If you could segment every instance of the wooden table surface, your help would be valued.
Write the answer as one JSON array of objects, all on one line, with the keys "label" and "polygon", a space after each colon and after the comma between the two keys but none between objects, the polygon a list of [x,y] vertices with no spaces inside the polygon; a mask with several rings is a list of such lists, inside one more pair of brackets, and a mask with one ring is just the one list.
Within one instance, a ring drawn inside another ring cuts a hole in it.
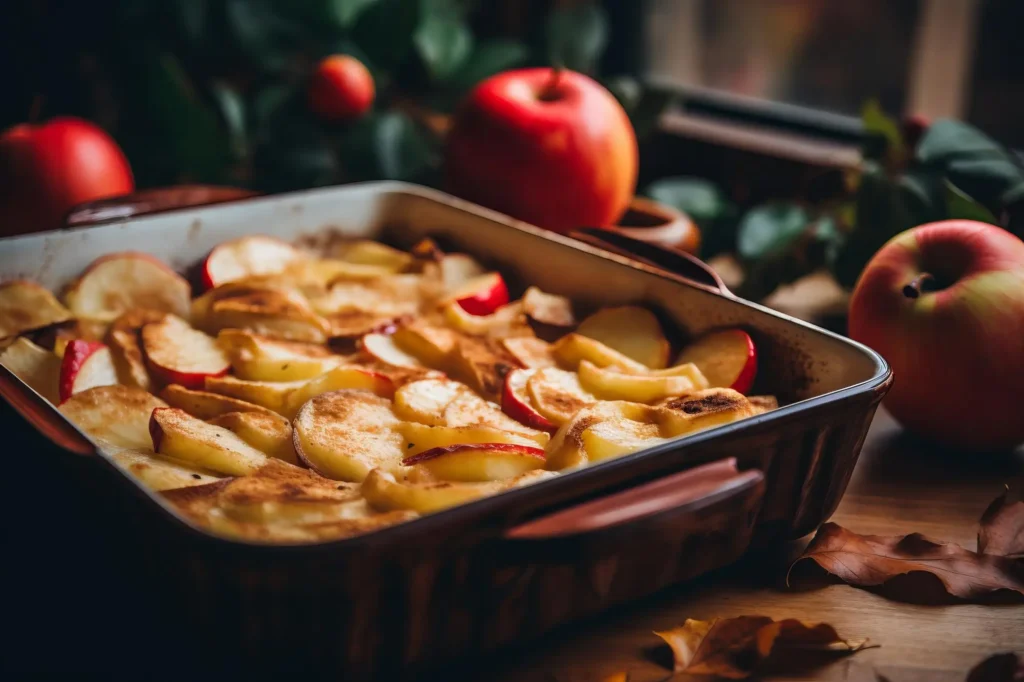
[{"label": "wooden table surface", "polygon": [[[747,557],[740,564],[667,591],[593,621],[559,630],[525,652],[513,652],[498,659],[471,679],[492,682],[539,680],[566,682],[597,680],[617,672],[629,672],[631,682],[662,680],[670,674],[671,654],[651,632],[679,625],[686,619],[758,615],[829,622],[846,638],[867,637],[881,647],[863,651],[797,677],[773,677],[769,679],[875,681],[872,668],[895,682],[962,682],[973,664],[992,653],[1015,651],[1024,655],[1024,605],[986,606],[967,604],[928,606],[896,602],[865,590],[839,584],[801,592],[786,589],[783,580],[789,560],[807,540],[771,553]],[[1004,482],[1024,482],[1024,450],[998,458],[943,452],[904,433],[883,409],[876,417],[849,488],[832,520],[854,531],[865,534],[902,535],[913,531],[975,549],[977,522],[987,505],[1001,493]],[[677,679],[704,679],[679,675]]]}]

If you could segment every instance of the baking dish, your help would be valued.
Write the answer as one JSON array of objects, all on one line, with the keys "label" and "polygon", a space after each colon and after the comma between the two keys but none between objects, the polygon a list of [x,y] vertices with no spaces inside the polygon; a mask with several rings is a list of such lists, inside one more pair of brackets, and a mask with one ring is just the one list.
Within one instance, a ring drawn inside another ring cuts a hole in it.
[{"label": "baking dish", "polygon": [[[6,369],[0,375],[0,395],[51,441],[53,449],[79,454],[120,482],[106,492],[136,498],[124,532],[145,548],[146,570],[161,577],[199,640],[217,644],[196,652],[209,671],[243,662],[248,675],[266,676],[288,670],[348,679],[412,677],[455,657],[489,651],[735,560],[751,542],[764,543],[809,533],[834,510],[846,486],[870,420],[892,377],[879,355],[854,343],[733,297],[711,279],[701,284],[651,265],[656,253],[635,261],[536,229],[434,191],[397,183],[375,183],[264,198],[0,241],[0,278],[27,277],[57,290],[96,257],[115,250],[145,250],[184,270],[221,241],[249,233],[264,233],[311,244],[341,237],[375,238],[405,246],[429,235],[501,268],[512,284],[534,284],[587,306],[640,302],[653,306],[689,336],[720,326],[744,326],[759,345],[761,369],[754,390],[779,395],[782,409],[361,537],[301,547],[258,546],[211,536],[179,519],[159,497],[137,487]],[[587,526],[571,509],[585,503],[611,511],[601,524]],[[680,494],[694,479],[664,481],[670,476],[696,476],[707,485],[696,499]],[[654,504],[630,507],[638,491]]]}]

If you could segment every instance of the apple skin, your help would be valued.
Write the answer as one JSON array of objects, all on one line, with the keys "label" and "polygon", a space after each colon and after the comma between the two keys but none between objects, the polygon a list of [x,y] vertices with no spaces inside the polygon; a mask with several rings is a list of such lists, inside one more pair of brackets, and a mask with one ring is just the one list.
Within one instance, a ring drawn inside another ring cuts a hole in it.
[{"label": "apple skin", "polygon": [[[1024,441],[1024,267],[1024,241],[997,227],[963,219],[922,225],[894,237],[873,257],[858,280],[849,308],[849,336],[877,350],[892,366],[895,382],[884,403],[903,426],[937,442],[973,451],[1006,450]],[[904,293],[904,288],[924,271],[935,276],[940,290],[921,292],[916,298]]]},{"label": "apple skin", "polygon": [[20,124],[6,130],[0,138],[0,236],[62,228],[66,214],[75,206],[85,202],[129,193],[134,190],[133,176],[127,160],[119,147],[107,133],[93,124],[77,118],[59,117],[40,125]]},{"label": "apple skin", "polygon": [[638,151],[635,133],[625,111],[608,91],[584,74],[563,70],[556,75],[551,68],[531,68],[500,73],[478,84],[457,110],[445,151],[445,181],[449,192],[541,227],[561,232],[585,226],[604,227],[614,225],[624,212],[635,191],[638,167]]},{"label": "apple skin", "polygon": [[353,57],[346,55],[332,55],[323,59],[318,65],[311,78],[308,91],[308,101],[310,109],[323,120],[336,123],[354,120],[364,115],[372,106],[375,96],[375,87],[373,77],[363,63]]}]

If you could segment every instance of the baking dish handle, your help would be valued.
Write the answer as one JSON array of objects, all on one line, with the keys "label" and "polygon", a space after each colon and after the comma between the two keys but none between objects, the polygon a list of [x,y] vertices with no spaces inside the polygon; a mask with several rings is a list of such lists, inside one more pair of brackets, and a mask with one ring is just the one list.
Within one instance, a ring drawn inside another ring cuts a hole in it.
[{"label": "baking dish handle", "polygon": [[714,290],[724,295],[733,296],[719,275],[709,266],[699,259],[683,251],[648,243],[611,230],[596,228],[580,228],[571,232],[568,236],[600,249],[635,260],[691,284]]},{"label": "baking dish handle", "polygon": [[65,219],[65,226],[70,227],[80,227],[138,216],[200,206],[229,202],[258,196],[258,193],[246,189],[224,186],[202,185],[181,185],[143,190],[132,193],[84,203],[73,207]]},{"label": "baking dish handle", "polygon": [[757,469],[738,471],[735,458],[728,458],[700,466],[625,490],[592,500],[525,522],[506,531],[504,537],[510,540],[563,540],[593,535],[612,530],[630,530],[656,517],[699,512],[713,506],[727,506],[738,510],[748,505],[752,496],[759,496],[763,493],[764,475]]},{"label": "baking dish handle", "polygon": [[51,404],[17,378],[9,369],[0,364],[0,396],[23,418],[47,438],[61,448],[81,456],[96,455],[96,448],[53,408]]}]

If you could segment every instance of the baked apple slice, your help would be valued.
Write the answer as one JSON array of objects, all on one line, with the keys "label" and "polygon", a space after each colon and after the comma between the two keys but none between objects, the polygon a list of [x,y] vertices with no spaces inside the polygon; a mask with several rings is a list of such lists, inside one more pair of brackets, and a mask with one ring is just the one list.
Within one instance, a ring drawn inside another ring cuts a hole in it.
[{"label": "baked apple slice", "polygon": [[674,368],[671,374],[665,373],[650,375],[627,374],[608,368],[601,368],[585,360],[580,363],[578,372],[579,380],[582,387],[602,400],[620,400],[641,403],[652,403],[669,397],[678,396],[708,387],[708,382],[694,364],[680,365]]},{"label": "baked apple slice", "polygon": [[182,319],[169,315],[160,321],[147,324],[142,327],[140,335],[147,362],[155,378],[163,384],[178,384],[191,389],[203,388],[207,378],[225,376],[231,367],[228,357],[213,337],[194,329]]},{"label": "baked apple slice", "polygon": [[323,344],[329,338],[331,330],[330,323],[311,309],[305,300],[291,292],[276,290],[262,290],[251,293],[224,297],[210,302],[208,310],[202,317],[201,327],[212,334],[227,328],[243,329],[258,334],[288,340]]},{"label": "baked apple slice", "polygon": [[56,406],[60,401],[59,392],[61,360],[57,355],[37,345],[25,337],[18,337],[5,349],[0,354],[0,363],[48,401]]},{"label": "baked apple slice", "polygon": [[509,302],[509,295],[506,283],[501,275],[496,272],[490,272],[471,279],[450,292],[447,297],[447,301],[452,301],[459,305],[463,310],[471,315],[480,316],[490,315]]},{"label": "baked apple slice", "polygon": [[77,393],[60,405],[60,413],[89,436],[105,445],[118,449],[133,449],[150,450],[152,446],[149,424],[153,410],[167,406],[164,402],[141,389],[118,385],[96,387]]},{"label": "baked apple slice", "polygon": [[657,419],[665,433],[670,436],[679,436],[733,422],[760,413],[749,400],[740,393],[731,389],[711,388],[667,400],[660,403]]},{"label": "baked apple slice", "polygon": [[565,297],[547,293],[536,287],[529,287],[521,298],[524,311],[536,333],[547,339],[555,339],[559,338],[573,329],[577,323],[574,315],[571,301]]},{"label": "baked apple slice", "polygon": [[441,480],[468,482],[480,482],[510,479],[534,469],[542,469],[545,463],[544,449],[524,445],[501,443],[463,444],[435,448],[405,458],[402,463],[408,466],[419,465]]},{"label": "baked apple slice", "polygon": [[217,343],[226,353],[236,376],[242,379],[258,381],[295,381],[312,379],[340,365],[346,359],[321,345],[301,342],[287,341],[236,329],[224,329],[217,335]]},{"label": "baked apple slice", "polygon": [[773,410],[778,409],[779,403],[776,396],[768,395],[760,395],[756,396],[747,396],[747,398],[757,414],[761,414]]},{"label": "baked apple slice", "polygon": [[444,369],[448,357],[453,350],[460,336],[458,332],[443,326],[431,324],[422,320],[414,320],[397,327],[392,337],[398,347],[417,358],[423,365],[436,369]]},{"label": "baked apple slice", "polygon": [[413,264],[414,258],[412,254],[402,251],[372,240],[359,240],[340,244],[334,251],[332,255],[350,263],[378,266],[395,273],[407,270]]},{"label": "baked apple slice", "polygon": [[469,255],[461,253],[441,254],[438,264],[440,276],[444,291],[453,292],[470,281],[487,273],[482,265]]},{"label": "baked apple slice", "polygon": [[61,403],[75,394],[93,387],[110,385],[118,383],[116,371],[109,348],[102,343],[79,340],[72,340],[66,345],[60,368],[58,393]]},{"label": "baked apple slice", "polygon": [[140,337],[142,326],[163,321],[168,314],[162,311],[146,309],[132,309],[119,316],[111,325],[105,336],[105,340],[111,352],[120,383],[149,391],[153,386],[145,361]]},{"label": "baked apple slice", "polygon": [[432,449],[464,444],[499,443],[537,447],[544,447],[550,438],[547,433],[535,432],[531,434],[508,431],[487,425],[470,425],[454,427],[446,426],[431,426],[410,422],[401,422],[395,428],[404,437],[406,446],[403,452],[404,456],[411,456]]},{"label": "baked apple slice", "polygon": [[532,336],[533,332],[523,312],[521,303],[517,302],[505,305],[486,315],[475,315],[468,312],[459,304],[454,302],[450,302],[442,306],[441,311],[446,324],[453,329],[464,334],[486,337],[499,338],[505,338],[513,336]]},{"label": "baked apple slice", "polygon": [[360,346],[363,351],[376,361],[386,365],[402,368],[413,369],[421,369],[425,368],[418,358],[399,347],[392,336],[380,333],[371,333],[362,337]]},{"label": "baked apple slice", "polygon": [[[591,461],[620,455],[648,446],[647,440],[662,438],[657,425],[657,408],[641,404],[618,401],[605,401],[580,409],[556,432],[547,448],[547,469],[560,470],[582,466]],[[588,431],[601,424],[609,424],[587,436]]]},{"label": "baked apple slice", "polygon": [[112,454],[111,457],[118,465],[140,481],[148,488],[157,491],[161,491],[203,485],[220,481],[221,477],[207,470],[159,456],[147,449],[125,449]]},{"label": "baked apple slice", "polygon": [[233,398],[260,406],[279,414],[289,414],[285,403],[289,397],[295,390],[306,386],[308,380],[288,382],[248,381],[229,376],[221,377],[207,377],[205,384],[205,391]]},{"label": "baked apple slice", "polygon": [[270,275],[282,272],[291,264],[303,259],[304,255],[296,248],[276,238],[259,235],[252,235],[225,242],[214,248],[201,265],[201,277],[204,288],[208,289],[230,282],[253,276]]},{"label": "baked apple slice", "polygon": [[222,415],[237,412],[262,412],[270,414],[278,414],[265,407],[257,404],[229,396],[202,390],[192,390],[176,384],[170,384],[160,391],[160,396],[169,406],[181,409],[195,417],[204,420],[211,420]]},{"label": "baked apple slice", "polygon": [[518,361],[521,366],[527,368],[533,368],[552,367],[556,365],[552,345],[542,339],[528,336],[504,338],[501,342],[505,350]]},{"label": "baked apple slice", "polygon": [[520,367],[514,357],[504,349],[500,342],[494,339],[466,336],[458,341],[450,359],[452,374],[465,382],[478,393],[489,400],[499,401],[504,380],[508,372]]},{"label": "baked apple slice", "polygon": [[669,361],[670,345],[656,316],[650,311],[644,308],[635,306],[605,307],[582,321],[576,333],[596,340],[651,369],[663,369]]},{"label": "baked apple slice", "polygon": [[209,423],[225,428],[253,447],[270,456],[292,464],[300,464],[294,449],[291,424],[285,417],[274,413],[247,411],[245,412],[230,412],[210,419]]},{"label": "baked apple slice", "polygon": [[539,413],[533,406],[527,388],[527,384],[532,375],[536,373],[537,369],[518,369],[510,372],[506,375],[502,393],[501,408],[504,413],[518,422],[530,428],[550,433],[557,431],[557,425]]},{"label": "baked apple slice", "polygon": [[707,333],[685,347],[676,360],[676,364],[692,363],[700,369],[712,387],[730,388],[741,393],[749,391],[756,375],[757,367],[757,355],[755,346],[749,334],[737,328]]},{"label": "baked apple slice", "polygon": [[527,378],[527,393],[534,408],[540,415],[556,425],[563,425],[579,410],[596,402],[597,398],[583,387],[576,373],[554,368],[541,368]]},{"label": "baked apple slice", "polygon": [[300,460],[316,472],[333,480],[362,481],[375,467],[392,468],[399,466],[404,455],[404,438],[395,430],[399,422],[393,411],[389,400],[365,391],[355,390],[340,390],[316,396],[304,404],[293,421],[293,442]]},{"label": "baked apple slice", "polygon": [[319,395],[337,390],[362,390],[387,399],[394,397],[395,387],[390,378],[381,373],[355,366],[340,366],[297,387],[285,400],[283,415],[294,416],[306,402]]},{"label": "baked apple slice", "polygon": [[430,513],[439,511],[508,489],[524,486],[548,479],[556,475],[553,471],[532,470],[514,478],[482,483],[464,483],[445,481],[415,480],[398,480],[394,474],[375,468],[363,482],[361,491],[369,504],[380,511],[410,510],[422,513]]},{"label": "baked apple slice", "polygon": [[49,290],[33,282],[22,280],[13,280],[0,283],[0,339],[10,338],[29,331],[68,321],[72,318],[72,312],[62,306]]},{"label": "baked apple slice", "polygon": [[426,379],[407,383],[395,391],[394,399],[394,409],[397,416],[403,420],[428,425],[441,426],[445,425],[445,408],[460,395],[470,394],[480,400],[471,390],[462,383],[446,379]]},{"label": "baked apple slice", "polygon": [[566,369],[573,370],[577,369],[581,361],[586,360],[599,367],[615,368],[621,371],[640,374],[646,373],[649,368],[627,356],[595,339],[576,333],[571,333],[561,338],[552,345],[552,352],[559,365]]},{"label": "baked apple slice", "polygon": [[122,252],[101,257],[92,263],[79,278],[65,290],[65,302],[75,316],[93,320],[112,321],[122,314],[134,308],[145,308],[167,312],[182,317],[188,317],[191,303],[191,289],[187,281],[158,259],[148,254],[136,252]]},{"label": "baked apple slice", "polygon": [[254,472],[267,462],[268,457],[227,429],[202,421],[177,408],[161,407],[153,410],[149,425],[153,450],[159,454],[230,476],[243,476]]}]

